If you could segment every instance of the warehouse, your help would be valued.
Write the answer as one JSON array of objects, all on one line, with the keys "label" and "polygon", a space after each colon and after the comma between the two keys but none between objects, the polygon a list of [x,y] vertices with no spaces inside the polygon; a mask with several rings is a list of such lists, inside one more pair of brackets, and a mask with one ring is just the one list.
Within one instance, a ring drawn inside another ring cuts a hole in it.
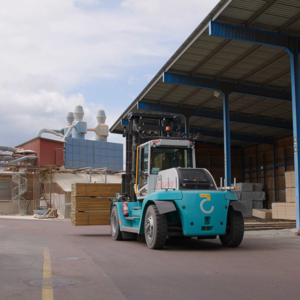
[{"label": "warehouse", "polygon": [[235,178],[237,182],[262,183],[266,194],[265,208],[272,208],[273,202],[286,202],[286,172],[295,170],[295,182],[292,186],[296,204],[295,209],[297,229],[300,229],[299,218],[299,162],[298,155],[300,122],[297,118],[300,114],[300,79],[299,62],[300,40],[300,2],[295,0],[273,0],[269,1],[255,0],[222,0],[186,40],[122,114],[110,129],[111,133],[122,133],[128,113],[139,111],[177,114],[182,116],[186,133],[201,133],[200,137],[197,141],[197,167],[204,167],[209,169],[217,182],[222,177],[226,186],[230,185]]}]

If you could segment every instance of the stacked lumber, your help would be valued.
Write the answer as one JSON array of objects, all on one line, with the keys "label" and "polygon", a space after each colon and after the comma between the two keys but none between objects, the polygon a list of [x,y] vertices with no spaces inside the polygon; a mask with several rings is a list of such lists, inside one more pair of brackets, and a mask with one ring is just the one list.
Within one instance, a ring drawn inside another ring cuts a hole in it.
[{"label": "stacked lumber", "polygon": [[253,209],[253,217],[256,217],[262,219],[269,220],[267,219],[272,219],[272,210],[264,209]]},{"label": "stacked lumber", "polygon": [[272,203],[272,218],[275,219],[296,220],[296,207],[295,203],[276,202],[274,203]]},{"label": "stacked lumber", "polygon": [[290,172],[285,172],[285,183],[286,191],[285,189],[286,198],[286,202],[291,203],[295,203],[295,180],[294,171],[288,171]]},{"label": "stacked lumber", "polygon": [[111,203],[109,198],[115,196],[117,192],[121,192],[121,184],[90,183],[76,183],[72,184],[71,195],[71,224],[74,226],[101,225],[109,225],[110,211],[110,207]]}]

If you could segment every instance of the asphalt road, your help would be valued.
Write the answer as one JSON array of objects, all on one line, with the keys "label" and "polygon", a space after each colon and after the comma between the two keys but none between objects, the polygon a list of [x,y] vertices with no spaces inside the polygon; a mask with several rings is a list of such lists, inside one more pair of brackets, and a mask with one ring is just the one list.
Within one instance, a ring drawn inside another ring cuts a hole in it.
[{"label": "asphalt road", "polygon": [[299,273],[300,237],[295,236],[288,230],[247,232],[241,247],[234,249],[223,248],[218,240],[168,241],[165,249],[161,251],[149,250],[145,244],[137,241],[112,241],[109,226],[83,227],[72,227],[68,221],[50,220],[21,220],[0,218],[0,300],[51,300],[128,299],[136,300],[157,299],[244,299],[300,299],[300,277]]}]

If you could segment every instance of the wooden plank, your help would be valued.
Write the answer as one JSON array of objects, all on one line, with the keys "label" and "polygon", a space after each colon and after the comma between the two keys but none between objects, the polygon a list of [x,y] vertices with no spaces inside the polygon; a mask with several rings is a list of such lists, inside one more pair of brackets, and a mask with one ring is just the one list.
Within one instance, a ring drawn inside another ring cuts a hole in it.
[{"label": "wooden plank", "polygon": [[95,183],[75,183],[77,184],[72,184],[71,195],[74,197],[85,197],[96,196],[111,197],[115,196],[117,192],[121,192],[121,184],[115,184]]},{"label": "wooden plank", "polygon": [[82,226],[101,225],[109,225],[109,221],[110,213],[108,212],[71,212],[71,224],[74,226]]}]

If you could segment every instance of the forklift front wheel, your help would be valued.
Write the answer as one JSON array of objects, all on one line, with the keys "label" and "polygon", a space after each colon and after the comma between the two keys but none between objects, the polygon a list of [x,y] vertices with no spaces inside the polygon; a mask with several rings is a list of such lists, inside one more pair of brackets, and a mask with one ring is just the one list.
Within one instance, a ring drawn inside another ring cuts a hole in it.
[{"label": "forklift front wheel", "polygon": [[116,240],[122,240],[122,232],[120,231],[119,220],[118,211],[116,206],[114,206],[111,213],[111,234],[113,239]]},{"label": "forklift front wheel", "polygon": [[219,236],[221,243],[226,247],[238,247],[241,243],[243,239],[244,233],[244,222],[242,213],[234,210],[230,207],[228,213],[227,220],[226,231],[225,235]]},{"label": "forklift front wheel", "polygon": [[144,227],[145,229],[145,238],[147,245],[150,249],[162,249],[164,246],[166,241],[167,235],[167,222],[166,215],[164,214],[159,214],[158,210],[156,206],[157,205],[150,205],[146,211]]}]

